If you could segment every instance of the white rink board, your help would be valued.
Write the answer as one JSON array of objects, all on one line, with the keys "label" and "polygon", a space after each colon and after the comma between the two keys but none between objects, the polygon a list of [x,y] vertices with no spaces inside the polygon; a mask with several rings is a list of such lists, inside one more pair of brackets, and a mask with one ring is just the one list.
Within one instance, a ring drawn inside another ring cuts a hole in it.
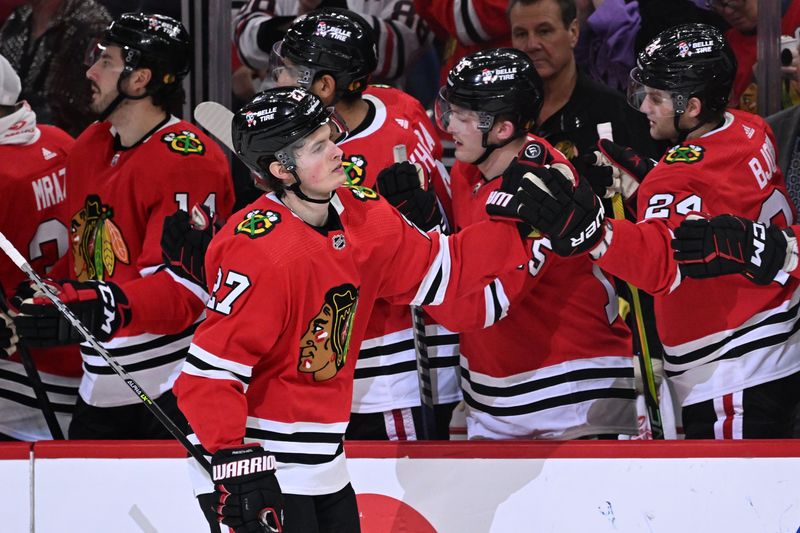
[{"label": "white rink board", "polygon": [[[382,494],[400,499],[421,513],[439,533],[530,532],[585,533],[620,532],[643,533],[707,532],[744,533],[796,533],[800,527],[800,458],[680,458],[658,458],[457,459],[359,458],[348,460],[356,492]],[[163,533],[207,531],[188,482],[184,459],[113,459],[49,458],[36,460],[35,533]],[[25,533],[25,487],[17,484],[24,481],[18,461],[0,461],[4,482],[0,500],[5,509],[11,497],[23,496],[23,501],[13,507],[12,520],[21,527],[1,527],[2,532]],[[5,482],[7,473],[17,476],[13,486]]]},{"label": "white rink board", "polygon": [[30,528],[30,463],[30,459],[2,459],[0,463],[0,532],[28,532]]},{"label": "white rink board", "polygon": [[386,494],[405,501],[426,517],[438,533],[499,533],[522,532],[551,533],[667,533],[686,532],[797,533],[800,526],[800,458],[608,459],[571,459],[352,459],[349,466],[356,492]]}]

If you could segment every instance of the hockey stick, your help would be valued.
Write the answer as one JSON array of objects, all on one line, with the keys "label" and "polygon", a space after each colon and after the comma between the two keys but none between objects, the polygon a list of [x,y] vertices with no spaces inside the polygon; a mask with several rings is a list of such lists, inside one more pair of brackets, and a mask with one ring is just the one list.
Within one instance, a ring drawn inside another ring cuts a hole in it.
[{"label": "hockey stick", "polygon": [[[419,306],[411,305],[413,336],[418,375],[421,413],[421,426],[423,440],[432,440],[436,434],[436,425],[433,398],[433,385],[431,373],[425,323],[423,311]],[[405,145],[399,144],[393,147],[394,163],[407,161],[407,149]]]},{"label": "hockey stick", "polygon": [[190,442],[180,429],[149,396],[127,372],[121,364],[117,363],[73,313],[59,298],[37,273],[32,269],[25,259],[7,238],[0,231],[0,247],[7,256],[15,263],[55,306],[77,331],[84,337],[86,341],[106,362],[116,374],[120,376],[136,395],[162,424],[207,471],[211,474],[211,466],[200,451]]},{"label": "hockey stick", "polygon": [[235,154],[235,151],[232,143],[231,126],[234,114],[231,110],[216,102],[210,101],[206,101],[197,105],[194,110],[194,117],[196,122],[205,129],[227,148]]},{"label": "hockey stick", "polygon": [[[634,317],[640,342],[640,351],[637,355],[641,368],[645,401],[653,439],[658,440],[664,440],[664,433],[654,375],[641,304],[637,287],[626,281],[632,300]],[[614,219],[625,220],[624,206],[621,194],[613,195],[612,203]]]},{"label": "hockey stick", "polygon": [[[41,410],[47,426],[53,440],[64,440],[64,435],[48,397],[47,393],[35,363],[27,347],[21,342],[17,344],[17,351],[40,409]],[[7,300],[2,286],[0,286],[0,311],[4,312],[10,317],[10,307]]]}]

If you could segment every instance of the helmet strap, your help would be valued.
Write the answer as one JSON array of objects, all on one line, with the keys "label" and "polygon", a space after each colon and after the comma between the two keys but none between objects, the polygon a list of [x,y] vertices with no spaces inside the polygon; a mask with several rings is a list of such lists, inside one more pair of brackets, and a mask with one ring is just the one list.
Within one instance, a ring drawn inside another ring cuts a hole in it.
[{"label": "helmet strap", "polygon": [[519,135],[514,135],[503,141],[498,143],[490,144],[488,140],[489,131],[484,131],[482,138],[482,145],[485,149],[482,155],[470,164],[478,165],[484,162],[495,150],[504,146],[519,138]]},{"label": "helmet strap", "polygon": [[331,192],[329,197],[325,200],[315,199],[311,198],[304,193],[301,189],[301,181],[298,175],[294,169],[288,170],[295,178],[295,182],[286,188],[291,191],[302,200],[308,202],[318,204],[326,204],[330,202],[334,195],[334,192]]}]

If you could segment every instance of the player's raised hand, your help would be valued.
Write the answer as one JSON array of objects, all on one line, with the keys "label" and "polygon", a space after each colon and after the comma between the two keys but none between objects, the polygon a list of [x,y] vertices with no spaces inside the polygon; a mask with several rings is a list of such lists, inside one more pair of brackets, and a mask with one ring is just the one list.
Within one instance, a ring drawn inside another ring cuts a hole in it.
[{"label": "player's raised hand", "polygon": [[161,242],[163,260],[170,270],[177,275],[199,284],[203,288],[207,288],[205,268],[205,254],[211,240],[219,228],[214,217],[206,206],[200,206],[196,204],[192,209],[191,214],[181,210],[166,217],[163,226]]},{"label": "player's raised hand", "polygon": [[602,203],[586,180],[581,180],[574,186],[574,177],[567,165],[555,164],[549,167],[532,169],[523,176],[516,198],[520,204],[518,210],[519,214],[524,221],[548,235],[555,252],[563,256],[569,256],[588,251],[595,247],[602,238],[605,215]]},{"label": "player's raised hand", "polygon": [[700,279],[739,273],[758,284],[765,285],[770,283],[784,266],[789,251],[787,237],[793,237],[791,230],[755,222],[734,215],[726,214],[711,218],[687,217],[675,231],[672,243],[675,258],[683,276]]},{"label": "player's raised hand", "polygon": [[377,176],[376,181],[378,191],[393,206],[411,222],[424,231],[429,231],[437,227],[441,227],[442,217],[434,191],[427,185],[423,169],[418,165],[408,162],[399,162],[391,165],[382,170]]},{"label": "player's raised hand", "polygon": [[580,155],[574,163],[582,178],[586,178],[597,195],[606,198],[610,198],[619,193],[626,200],[635,194],[641,181],[645,178],[646,174],[655,166],[655,162],[648,158],[640,156],[631,148],[617,144],[606,139],[598,139],[597,150],[586,154]]}]

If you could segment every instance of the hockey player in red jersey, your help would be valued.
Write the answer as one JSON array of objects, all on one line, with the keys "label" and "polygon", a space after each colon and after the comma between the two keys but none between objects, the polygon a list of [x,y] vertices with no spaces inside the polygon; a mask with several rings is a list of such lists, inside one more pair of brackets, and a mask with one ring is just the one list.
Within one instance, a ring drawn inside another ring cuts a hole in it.
[{"label": "hockey player in red jersey", "polygon": [[[695,24],[674,27],[659,34],[639,55],[632,74],[628,100],[649,118],[651,137],[678,142],[647,175],[638,192],[638,224],[605,218],[596,198],[581,180],[576,189],[551,170],[532,173],[517,194],[522,217],[548,233],[564,255],[589,251],[598,266],[654,295],[658,330],[665,347],[665,372],[681,407],[685,437],[726,439],[791,437],[794,411],[799,400],[800,356],[798,352],[798,280],[776,267],[768,280],[764,270],[753,275],[765,286],[757,286],[743,276],[694,279],[703,266],[692,262],[691,246],[685,250],[689,268],[675,261],[671,244],[673,232],[693,211],[712,216],[727,213],[784,227],[794,221],[795,212],[788,199],[781,172],[776,163],[772,132],[758,115],[725,109],[736,70],[736,59],[719,31],[711,26]],[[533,182],[542,179],[549,194]]]},{"label": "hockey player in red jersey", "polygon": [[[0,162],[0,196],[6,200],[0,215],[0,230],[15,247],[22,252],[38,274],[45,275],[69,249],[69,232],[64,222],[67,179],[65,162],[75,140],[59,128],[37,124],[37,116],[26,102],[16,102],[21,90],[20,80],[6,59],[0,55]],[[13,342],[8,342],[0,353],[0,440],[13,439],[31,441],[51,439],[51,432],[37,404],[36,392],[24,369]],[[45,349],[31,349],[30,354],[36,366],[62,433],[66,432],[76,399],[82,363],[76,346]],[[0,258],[0,287],[6,300],[12,297],[14,288],[26,278],[10,259],[3,254]],[[5,320],[0,321],[1,337],[11,340],[12,334],[8,328],[9,318],[0,310]]]},{"label": "hockey player in red jersey", "polygon": [[308,0],[300,2],[296,0],[275,0],[268,2],[248,0],[234,17],[234,40],[243,63],[252,69],[263,70],[269,67],[270,55],[274,45],[282,40],[287,29],[297,17],[309,13],[315,9],[335,6],[349,9],[364,18],[376,37],[379,54],[379,59],[372,71],[375,77],[385,81],[402,79],[410,67],[425,50],[433,44],[433,36],[425,21],[416,14],[413,4],[405,0]]},{"label": "hockey player in red jersey", "polygon": [[[533,258],[526,268],[498,277],[477,297],[453,301],[429,311],[435,318],[461,334],[462,386],[467,409],[467,437],[497,439],[516,438],[561,439],[636,433],[635,397],[631,334],[618,313],[614,283],[587,258],[569,262],[554,254],[546,237],[533,240]],[[464,57],[451,71],[437,101],[437,122],[454,137],[457,162],[452,171],[454,226],[459,232],[487,218],[483,203],[501,203],[510,196],[501,187],[501,177],[514,178],[526,169],[552,165],[572,172],[569,162],[547,142],[527,132],[533,127],[543,100],[542,83],[530,59],[522,52],[508,47],[477,52]]]},{"label": "hockey player in red jersey", "polygon": [[[164,269],[160,244],[163,219],[178,208],[189,209],[194,203],[203,204],[225,219],[234,202],[227,160],[220,149],[196,127],[173,116],[170,111],[183,102],[181,83],[190,68],[191,48],[188,34],[179,22],[166,16],[128,13],[113,21],[88,57],[93,108],[103,119],[89,127],[77,140],[67,162],[67,191],[70,281],[61,281],[61,295],[112,355],[170,416],[180,417],[171,389],[203,310],[205,289]],[[166,431],[90,346],[81,345],[84,370],[79,392],[80,396],[69,431],[69,438],[170,438]],[[20,336],[40,345],[75,343],[83,340],[45,300],[23,304],[21,310],[32,317],[18,316],[17,327]]]},{"label": "hockey player in red jersey", "polygon": [[[296,19],[273,53],[272,72],[280,85],[305,87],[321,99],[326,106],[333,106],[349,130],[347,137],[339,143],[348,184],[376,188],[376,177],[385,169],[390,175],[403,168],[394,164],[394,147],[403,146],[410,162],[419,164],[427,177],[428,188],[435,190],[446,209],[449,205],[449,176],[440,161],[441,147],[433,126],[419,102],[399,89],[366,85],[377,61],[375,43],[367,22],[354,12],[337,9],[324,9]],[[411,314],[408,306],[391,305],[388,301],[380,300],[375,303],[373,316],[360,351],[355,372],[353,413],[346,437],[352,439],[415,440],[423,435],[422,418]],[[447,440],[452,410],[461,397],[458,381],[458,336],[429,320],[426,337],[433,376],[436,429],[433,437]],[[441,230],[444,223],[439,210],[434,202],[425,221],[416,221],[423,230]]]},{"label": "hockey player in red jersey", "polygon": [[[201,500],[204,511],[240,533],[257,529],[259,521],[267,521],[275,532],[296,533],[310,531],[359,532],[355,495],[346,471],[343,441],[350,414],[356,347],[361,345],[375,299],[384,298],[398,304],[436,304],[481,288],[497,274],[514,269],[530,258],[516,226],[507,222],[486,222],[452,237],[425,233],[413,226],[369,187],[347,186],[340,148],[331,141],[330,111],[306,89],[286,87],[263,91],[234,115],[232,131],[236,154],[267,181],[272,191],[233,216],[212,241],[206,257],[211,297],[207,305],[207,317],[195,334],[189,357],[175,386],[179,404],[203,448],[212,455],[213,483],[203,471],[195,486],[198,494],[211,493],[210,502]],[[247,475],[237,466],[245,463],[259,466]]]}]

